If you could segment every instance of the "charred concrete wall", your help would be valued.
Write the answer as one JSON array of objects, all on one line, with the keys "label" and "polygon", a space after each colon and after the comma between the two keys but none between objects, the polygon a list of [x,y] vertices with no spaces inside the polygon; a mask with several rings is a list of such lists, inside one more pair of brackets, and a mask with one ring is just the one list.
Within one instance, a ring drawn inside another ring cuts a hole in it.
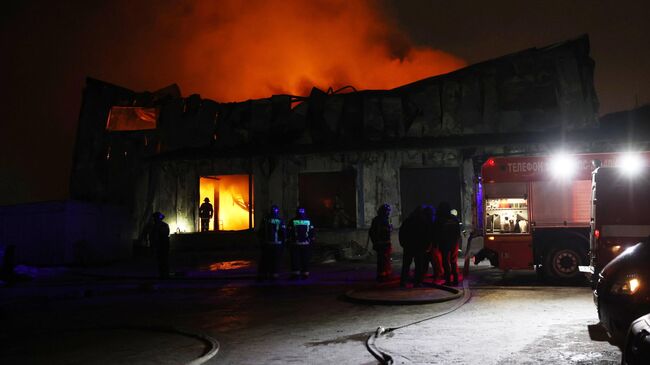
[{"label": "charred concrete wall", "polygon": [[[166,212],[173,212],[178,216],[180,225],[195,229],[198,223],[197,204],[200,200],[198,189],[200,176],[233,174],[248,174],[252,170],[255,181],[254,186],[255,205],[259,208],[255,217],[258,223],[266,208],[273,204],[280,206],[285,217],[291,217],[295,209],[300,203],[298,184],[298,176],[303,173],[320,172],[334,172],[355,170],[357,178],[356,219],[358,227],[368,227],[380,204],[389,203],[394,207],[393,216],[401,221],[403,214],[400,203],[400,169],[406,167],[460,167],[462,162],[456,150],[413,150],[354,152],[339,154],[286,155],[282,156],[227,159],[181,160],[158,162],[143,171],[142,176],[138,181],[138,195],[155,197],[148,209],[144,206],[145,199],[138,199],[139,204],[136,211],[145,211],[158,210]],[[471,193],[474,177],[473,168],[458,176],[467,180],[467,192]]]},{"label": "charred concrete wall", "polygon": [[[402,211],[400,196],[400,169],[406,167],[412,168],[435,167],[462,167],[461,155],[454,149],[437,150],[431,149],[426,150],[412,149],[413,150],[370,151],[342,153],[287,155],[269,157],[200,159],[196,160],[169,160],[152,162],[147,169],[143,169],[136,185],[136,196],[153,197],[149,203],[146,199],[136,199],[134,209],[136,225],[140,230],[145,224],[151,211],[159,210],[165,213],[172,230],[189,231],[198,231],[199,178],[203,176],[229,174],[247,174],[252,171],[255,180],[254,189],[255,222],[257,226],[270,204],[280,205],[283,217],[292,218],[296,206],[300,204],[298,178],[300,174],[316,172],[334,172],[352,170],[356,172],[358,188],[356,192],[356,227],[345,230],[336,243],[360,239],[356,229],[367,229],[380,204],[388,203],[393,206],[393,222],[397,227],[407,212]],[[471,225],[471,201],[475,179],[473,167],[468,168],[457,177],[464,181],[462,195],[468,197],[461,208],[470,212],[462,216]]]},{"label": "charred concrete wall", "polygon": [[[183,99],[177,87],[172,86],[153,93],[138,93],[96,80],[88,79],[80,117],[71,187],[72,198],[118,203],[130,208],[139,230],[152,211],[165,211],[173,228],[196,231],[198,224],[199,180],[201,176],[228,174],[253,174],[255,219],[258,223],[265,209],[272,203],[279,204],[288,218],[300,200],[299,175],[312,172],[354,171],[356,176],[355,227],[360,229],[368,226],[379,204],[386,202],[394,206],[394,223],[398,223],[407,213],[403,207],[400,171],[405,168],[457,168],[462,219],[469,226],[472,222],[473,198],[478,166],[489,154],[548,152],[550,144],[574,136],[581,138],[598,129],[598,104],[593,85],[593,62],[589,56],[588,38],[582,38],[538,49],[531,49],[468,67],[449,74],[426,79],[391,90],[326,92],[314,88],[308,97],[284,95],[238,103],[219,103],[193,95]],[[108,131],[106,127],[111,108],[116,106],[156,108],[158,117],[154,129],[134,131]]]}]

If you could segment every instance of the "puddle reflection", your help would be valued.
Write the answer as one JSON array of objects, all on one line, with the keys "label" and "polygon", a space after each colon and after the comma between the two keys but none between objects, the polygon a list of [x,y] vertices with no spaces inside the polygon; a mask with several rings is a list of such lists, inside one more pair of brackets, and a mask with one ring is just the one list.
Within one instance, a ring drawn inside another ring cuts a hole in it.
[{"label": "puddle reflection", "polygon": [[208,266],[208,271],[220,271],[231,270],[244,269],[252,267],[253,262],[249,260],[234,260],[232,261],[226,261],[213,263]]}]

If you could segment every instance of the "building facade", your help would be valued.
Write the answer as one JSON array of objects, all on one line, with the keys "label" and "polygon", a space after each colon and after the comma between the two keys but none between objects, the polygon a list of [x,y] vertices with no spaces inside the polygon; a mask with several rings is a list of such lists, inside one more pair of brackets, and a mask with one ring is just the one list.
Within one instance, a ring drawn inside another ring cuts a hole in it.
[{"label": "building facade", "polygon": [[589,40],[583,37],[542,48],[529,49],[393,89],[357,91],[352,88],[324,91],[314,88],[309,96],[274,95],[269,98],[222,104],[196,95],[182,97],[176,85],[154,92],[137,92],[88,78],[80,116],[71,185],[71,198],[122,205],[132,213],[131,236],[137,237],[153,211],[163,211],[173,231],[188,233],[199,231],[199,205],[208,197],[216,215],[209,228],[215,231],[247,230],[256,227],[271,204],[279,205],[284,216],[290,218],[298,204],[305,207],[320,231],[321,241],[365,241],[367,227],[381,204],[388,203],[393,207],[393,224],[397,226],[419,204],[451,203],[467,227],[475,226],[476,192],[481,164],[491,155],[548,153],[568,142],[576,153],[616,148],[599,129],[597,97],[593,85],[594,62],[589,55]]}]

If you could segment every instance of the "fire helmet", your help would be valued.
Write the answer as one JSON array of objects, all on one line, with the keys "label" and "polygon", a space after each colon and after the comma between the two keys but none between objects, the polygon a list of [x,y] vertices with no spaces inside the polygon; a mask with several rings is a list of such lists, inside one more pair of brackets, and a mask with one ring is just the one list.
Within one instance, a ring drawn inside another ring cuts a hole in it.
[{"label": "fire helmet", "polygon": [[274,205],[271,206],[270,211],[273,216],[278,216],[280,211],[278,206],[274,204]]},{"label": "fire helmet", "polygon": [[377,211],[377,215],[381,216],[386,215],[390,215],[391,209],[390,205],[386,203],[385,203],[379,207]]},{"label": "fire helmet", "polygon": [[301,216],[305,216],[306,212],[305,208],[300,206],[298,207],[297,207],[296,211],[296,215]]}]

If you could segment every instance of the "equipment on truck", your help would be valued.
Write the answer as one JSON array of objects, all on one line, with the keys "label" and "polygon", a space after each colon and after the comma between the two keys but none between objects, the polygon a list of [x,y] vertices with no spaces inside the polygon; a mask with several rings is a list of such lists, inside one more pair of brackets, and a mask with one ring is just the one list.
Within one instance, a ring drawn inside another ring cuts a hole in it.
[{"label": "equipment on truck", "polygon": [[[618,166],[632,160],[624,153],[593,153],[589,154],[560,154],[552,156],[517,156],[489,158],[482,166],[479,191],[482,191],[481,204],[477,210],[478,218],[483,222],[484,248],[475,255],[475,263],[487,258],[491,264],[503,270],[536,268],[539,273],[552,280],[559,281],[582,279],[579,267],[587,265],[589,261],[588,254],[590,249],[592,177],[595,162],[601,166]],[[650,153],[636,154],[635,162],[645,164],[650,158]]]}]

